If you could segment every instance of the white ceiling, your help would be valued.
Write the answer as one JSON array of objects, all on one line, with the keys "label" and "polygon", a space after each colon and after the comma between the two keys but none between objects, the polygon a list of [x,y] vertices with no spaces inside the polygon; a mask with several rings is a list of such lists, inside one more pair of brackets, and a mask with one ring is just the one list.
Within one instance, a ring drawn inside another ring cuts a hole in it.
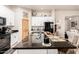
[{"label": "white ceiling", "polygon": [[25,8],[30,9],[35,9],[39,10],[44,9],[48,10],[55,9],[70,9],[75,10],[79,10],[79,5],[16,5],[16,6]]}]

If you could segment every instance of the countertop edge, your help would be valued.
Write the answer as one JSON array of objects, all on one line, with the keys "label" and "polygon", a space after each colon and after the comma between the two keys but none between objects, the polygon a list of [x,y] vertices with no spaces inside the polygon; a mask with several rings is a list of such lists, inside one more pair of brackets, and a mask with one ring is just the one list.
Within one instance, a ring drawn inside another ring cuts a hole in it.
[{"label": "countertop edge", "polygon": [[71,47],[42,47],[41,48],[39,47],[34,48],[36,47],[32,48],[34,47],[31,48],[26,47],[28,48],[26,48],[22,47],[24,48],[20,47],[22,48],[15,47],[17,48],[11,48],[14,49],[75,49],[77,47],[72,48],[74,47],[69,48]]},{"label": "countertop edge", "polygon": [[16,50],[14,49],[10,49],[8,50],[3,54],[11,54]]}]

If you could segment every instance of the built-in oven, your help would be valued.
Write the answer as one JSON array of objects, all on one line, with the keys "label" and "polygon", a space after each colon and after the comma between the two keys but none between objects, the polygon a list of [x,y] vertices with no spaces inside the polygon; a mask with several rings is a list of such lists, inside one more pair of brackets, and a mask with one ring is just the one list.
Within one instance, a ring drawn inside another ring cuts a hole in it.
[{"label": "built-in oven", "polygon": [[4,17],[0,17],[0,25],[6,25],[6,18]]},{"label": "built-in oven", "polygon": [[0,34],[0,54],[2,54],[6,52],[6,51],[10,49],[10,34]]}]

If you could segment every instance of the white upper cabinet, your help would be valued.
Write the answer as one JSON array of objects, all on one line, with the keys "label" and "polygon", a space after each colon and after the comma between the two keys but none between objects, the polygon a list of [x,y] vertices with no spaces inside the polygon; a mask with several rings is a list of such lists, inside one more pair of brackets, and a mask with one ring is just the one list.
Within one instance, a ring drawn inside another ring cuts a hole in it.
[{"label": "white upper cabinet", "polygon": [[32,26],[44,26],[44,22],[54,22],[54,19],[51,17],[32,17]]},{"label": "white upper cabinet", "polygon": [[55,14],[55,11],[54,10],[48,11],[50,10],[39,10],[41,11],[37,10],[32,10],[32,22],[31,20],[32,26],[44,26],[44,22],[54,22],[55,24],[55,16],[54,18]]},{"label": "white upper cabinet", "polygon": [[0,17],[5,17],[6,19],[6,25],[9,26],[13,26],[14,24],[14,12],[7,7],[5,6],[0,6]]},{"label": "white upper cabinet", "polygon": [[7,21],[6,25],[13,26],[14,26],[14,13],[13,12],[9,10],[9,12],[7,16]]}]

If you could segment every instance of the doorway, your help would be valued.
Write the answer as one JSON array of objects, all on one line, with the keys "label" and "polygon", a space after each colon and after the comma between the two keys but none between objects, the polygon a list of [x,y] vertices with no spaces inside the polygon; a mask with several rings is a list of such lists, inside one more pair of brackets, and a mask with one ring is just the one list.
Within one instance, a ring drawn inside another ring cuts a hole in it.
[{"label": "doorway", "polygon": [[29,20],[27,18],[23,18],[22,21],[22,42],[24,42],[28,41],[29,35]]}]

